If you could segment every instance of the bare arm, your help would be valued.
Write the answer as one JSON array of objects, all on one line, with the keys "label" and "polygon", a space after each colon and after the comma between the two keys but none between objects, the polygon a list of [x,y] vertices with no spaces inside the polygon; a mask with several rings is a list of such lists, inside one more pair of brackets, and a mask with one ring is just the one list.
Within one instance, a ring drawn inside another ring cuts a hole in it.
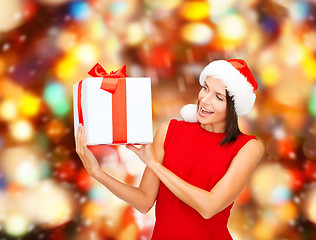
[{"label": "bare arm", "polygon": [[152,170],[167,187],[172,192],[180,199],[200,213],[201,216],[206,219],[210,218],[233,202],[248,181],[253,170],[261,158],[263,151],[262,145],[256,140],[250,140],[238,153],[236,157],[233,160],[228,170],[221,180],[214,186],[210,192],[192,185],[184,181],[162,165],[162,164],[156,161],[154,154],[148,154],[147,157],[143,160]]},{"label": "bare arm", "polygon": [[[154,203],[156,199],[158,193],[159,185],[160,181],[150,168],[146,167],[141,181],[139,187],[131,186],[120,181],[114,178],[102,170],[99,165],[95,157],[91,151],[87,148],[84,127],[79,126],[76,136],[75,140],[76,144],[76,150],[83,164],[90,176],[94,178],[102,184],[109,190],[114,194],[121,199],[125,201],[138,210],[143,213],[145,213],[150,210]],[[164,152],[163,144],[168,126],[168,122],[161,125],[157,130],[154,138],[153,145],[158,162],[162,163]]]}]

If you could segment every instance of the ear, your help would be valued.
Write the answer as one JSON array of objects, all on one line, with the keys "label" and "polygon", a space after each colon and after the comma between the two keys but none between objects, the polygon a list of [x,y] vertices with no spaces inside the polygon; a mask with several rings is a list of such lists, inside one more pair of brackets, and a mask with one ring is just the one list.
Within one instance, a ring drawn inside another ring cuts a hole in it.
[{"label": "ear", "polygon": [[184,120],[184,121],[189,122],[197,122],[197,105],[195,104],[188,104],[183,107],[182,108],[180,112],[181,115]]}]

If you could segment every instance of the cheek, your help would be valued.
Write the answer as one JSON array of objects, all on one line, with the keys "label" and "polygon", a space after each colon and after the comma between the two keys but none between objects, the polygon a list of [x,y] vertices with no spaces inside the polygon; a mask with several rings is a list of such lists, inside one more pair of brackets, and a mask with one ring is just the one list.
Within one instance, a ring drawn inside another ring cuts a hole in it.
[{"label": "cheek", "polygon": [[226,102],[220,102],[220,103],[216,105],[216,109],[218,113],[226,114]]}]

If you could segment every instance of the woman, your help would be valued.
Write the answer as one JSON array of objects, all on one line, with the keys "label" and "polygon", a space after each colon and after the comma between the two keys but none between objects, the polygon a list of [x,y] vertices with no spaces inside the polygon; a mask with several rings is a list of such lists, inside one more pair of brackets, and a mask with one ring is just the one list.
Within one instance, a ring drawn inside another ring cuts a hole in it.
[{"label": "woman", "polygon": [[198,96],[198,104],[185,107],[180,111],[185,121],[178,121],[174,119],[159,126],[155,134],[153,144],[145,144],[139,149],[132,145],[126,145],[126,147],[136,153],[143,162],[147,165],[142,177],[139,187],[130,186],[111,177],[100,168],[96,159],[86,145],[86,137],[84,131],[84,127],[80,126],[76,136],[76,150],[89,174],[101,183],[117,196],[131,205],[142,213],[148,212],[156,201],[156,221],[152,238],[161,240],[174,239],[232,239],[227,227],[228,220],[233,202],[242,190],[260,159],[264,149],[255,136],[243,134],[238,127],[237,117],[244,115],[249,112],[255,101],[255,96],[254,92],[257,88],[257,83],[245,62],[239,58],[226,61],[222,60],[214,61],[204,68],[200,76],[201,89]]}]

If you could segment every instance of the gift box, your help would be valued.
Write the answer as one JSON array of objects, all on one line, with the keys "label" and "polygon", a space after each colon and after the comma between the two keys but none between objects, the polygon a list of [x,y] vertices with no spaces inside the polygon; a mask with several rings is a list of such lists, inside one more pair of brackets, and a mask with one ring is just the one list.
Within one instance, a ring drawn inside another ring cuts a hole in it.
[{"label": "gift box", "polygon": [[153,141],[152,121],[151,80],[149,77],[127,77],[126,72],[126,66],[115,72],[107,74],[100,64],[96,64],[89,72],[92,77],[87,78],[73,85],[74,132],[76,137],[77,130],[80,123],[85,126],[85,131],[87,135],[87,145],[108,144],[127,144],[125,143],[139,144],[148,143]]}]

